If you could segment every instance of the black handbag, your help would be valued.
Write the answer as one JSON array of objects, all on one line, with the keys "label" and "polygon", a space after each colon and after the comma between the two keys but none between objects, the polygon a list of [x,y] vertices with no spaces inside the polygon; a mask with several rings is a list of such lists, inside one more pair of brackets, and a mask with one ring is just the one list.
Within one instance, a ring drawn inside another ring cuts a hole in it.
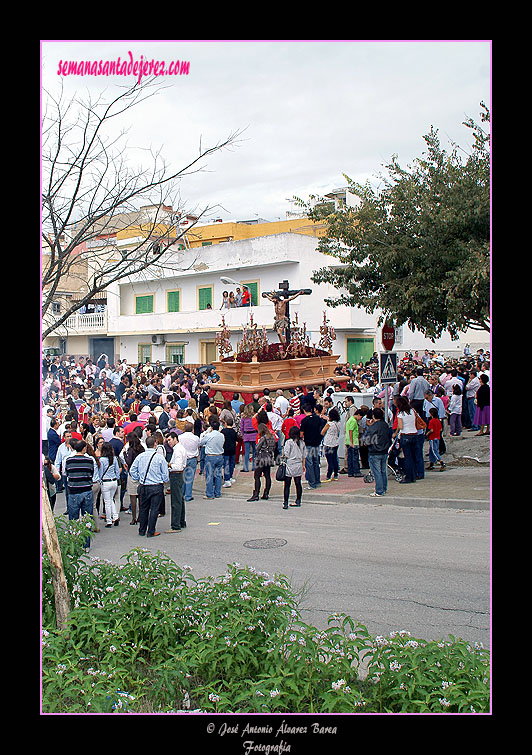
[{"label": "black handbag", "polygon": [[286,464],[283,457],[276,471],[276,480],[281,482],[285,480],[286,476]]}]

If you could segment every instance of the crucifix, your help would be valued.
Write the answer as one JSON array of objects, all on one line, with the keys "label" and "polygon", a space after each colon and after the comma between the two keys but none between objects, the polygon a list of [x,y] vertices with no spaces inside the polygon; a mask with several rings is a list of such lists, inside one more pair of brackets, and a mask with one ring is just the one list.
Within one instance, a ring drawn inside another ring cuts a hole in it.
[{"label": "crucifix", "polygon": [[288,281],[286,280],[278,284],[280,289],[276,291],[262,293],[262,297],[266,298],[274,304],[275,313],[274,328],[282,345],[287,345],[290,343],[290,326],[289,303],[291,301],[300,295],[308,295],[312,293],[311,289],[290,290]]}]

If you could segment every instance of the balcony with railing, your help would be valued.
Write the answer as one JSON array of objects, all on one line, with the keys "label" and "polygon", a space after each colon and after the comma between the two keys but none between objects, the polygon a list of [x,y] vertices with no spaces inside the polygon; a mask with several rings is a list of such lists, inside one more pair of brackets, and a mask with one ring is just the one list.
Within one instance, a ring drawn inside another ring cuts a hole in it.
[{"label": "balcony with railing", "polygon": [[70,335],[93,333],[100,334],[106,333],[107,329],[107,310],[95,313],[77,314],[72,315],[65,321],[64,326]]},{"label": "balcony with railing", "polygon": [[159,334],[185,332],[215,332],[220,330],[221,319],[223,314],[227,326],[231,329],[241,330],[243,326],[249,327],[250,323],[250,316],[252,312],[254,322],[259,327],[273,328],[274,312],[273,305],[227,309],[209,309],[192,311],[133,314],[110,315],[108,325],[108,335],[143,333]]}]

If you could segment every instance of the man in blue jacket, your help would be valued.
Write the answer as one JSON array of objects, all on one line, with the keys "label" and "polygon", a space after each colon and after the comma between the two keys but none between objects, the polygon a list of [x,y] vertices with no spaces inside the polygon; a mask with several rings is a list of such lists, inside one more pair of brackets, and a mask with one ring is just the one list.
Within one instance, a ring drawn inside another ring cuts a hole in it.
[{"label": "man in blue jacket", "polygon": [[48,456],[53,463],[55,460],[59,446],[61,445],[61,438],[57,432],[57,428],[59,427],[59,420],[53,417],[50,423],[50,427],[47,433],[48,445]]}]

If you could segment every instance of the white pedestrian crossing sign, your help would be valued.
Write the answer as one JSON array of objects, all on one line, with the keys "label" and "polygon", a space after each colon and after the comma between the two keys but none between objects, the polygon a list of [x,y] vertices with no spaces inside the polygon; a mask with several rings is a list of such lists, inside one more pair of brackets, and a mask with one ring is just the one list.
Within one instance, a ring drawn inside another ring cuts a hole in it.
[{"label": "white pedestrian crossing sign", "polygon": [[394,384],[397,380],[397,353],[393,352],[381,352],[379,355],[380,379],[381,384]]}]

